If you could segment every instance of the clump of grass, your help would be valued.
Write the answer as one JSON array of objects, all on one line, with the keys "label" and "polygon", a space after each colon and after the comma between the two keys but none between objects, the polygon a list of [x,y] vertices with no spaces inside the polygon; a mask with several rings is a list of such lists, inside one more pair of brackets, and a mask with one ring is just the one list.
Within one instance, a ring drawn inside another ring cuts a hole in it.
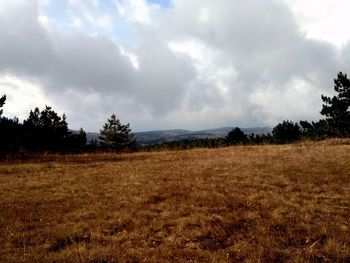
[{"label": "clump of grass", "polygon": [[350,140],[332,140],[318,143],[308,142],[282,146],[252,146],[215,149],[199,149],[187,151],[121,154],[48,155],[24,162],[12,161],[2,162],[0,168],[0,261],[5,262],[160,262],[318,262],[350,262]]}]

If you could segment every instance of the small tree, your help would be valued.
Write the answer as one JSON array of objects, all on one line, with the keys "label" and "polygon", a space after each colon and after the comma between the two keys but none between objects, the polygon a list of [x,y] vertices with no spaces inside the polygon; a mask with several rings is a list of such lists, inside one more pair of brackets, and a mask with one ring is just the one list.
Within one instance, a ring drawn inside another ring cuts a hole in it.
[{"label": "small tree", "polygon": [[227,145],[240,144],[245,144],[247,141],[248,140],[246,135],[242,132],[240,128],[237,127],[230,131],[226,137],[226,141]]},{"label": "small tree", "polygon": [[134,143],[129,123],[125,125],[121,124],[120,120],[116,118],[116,114],[112,114],[111,116],[104,125],[102,130],[100,130],[100,134],[99,139],[101,140],[102,146],[108,149],[112,149],[118,152],[126,149],[131,148]]},{"label": "small tree", "polygon": [[272,133],[274,142],[282,144],[287,143],[291,143],[300,139],[301,137],[301,130],[299,125],[290,121],[286,120],[288,121],[283,121],[283,122],[274,127]]},{"label": "small tree", "polygon": [[333,98],[322,95],[322,99],[325,104],[323,104],[322,109],[320,113],[325,116],[327,121],[329,122],[331,135],[336,136],[343,137],[350,136],[350,81],[345,73],[339,72],[336,79],[334,79],[334,89],[338,94],[332,97]]}]

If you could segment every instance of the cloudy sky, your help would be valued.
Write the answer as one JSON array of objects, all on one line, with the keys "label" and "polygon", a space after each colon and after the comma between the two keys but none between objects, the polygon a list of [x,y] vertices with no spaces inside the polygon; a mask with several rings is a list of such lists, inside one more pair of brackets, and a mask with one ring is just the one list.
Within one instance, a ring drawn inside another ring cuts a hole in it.
[{"label": "cloudy sky", "polygon": [[256,126],[272,126],[285,119],[295,120],[316,120],[320,118],[321,94],[332,94],[333,79],[338,71],[350,73],[350,17],[348,13],[350,2],[345,0],[136,0],[0,0],[0,94],[6,94],[8,98],[3,113],[9,117],[18,116],[22,121],[35,106],[51,105],[57,113],[67,113],[69,126],[73,129],[83,128],[88,131],[98,131],[109,116],[114,112],[124,123],[129,122],[133,131],[176,128],[199,129],[227,126],[251,127]]}]

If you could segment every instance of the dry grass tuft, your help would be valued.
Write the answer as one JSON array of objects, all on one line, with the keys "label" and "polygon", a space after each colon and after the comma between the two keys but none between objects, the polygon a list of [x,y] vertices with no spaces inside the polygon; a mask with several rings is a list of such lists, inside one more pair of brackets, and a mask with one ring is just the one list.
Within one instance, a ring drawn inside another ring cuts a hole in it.
[{"label": "dry grass tuft", "polygon": [[283,146],[253,146],[171,152],[140,153],[119,155],[111,154],[89,154],[65,156],[47,155],[22,162],[9,161],[0,163],[0,262],[7,262],[235,262],[350,262],[350,140],[331,140],[318,143],[309,142]]}]

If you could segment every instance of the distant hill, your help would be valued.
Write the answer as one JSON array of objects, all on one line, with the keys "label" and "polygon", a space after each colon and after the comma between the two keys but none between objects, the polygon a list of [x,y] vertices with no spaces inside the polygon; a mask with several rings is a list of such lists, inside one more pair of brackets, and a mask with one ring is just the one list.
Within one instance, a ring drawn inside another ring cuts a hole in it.
[{"label": "distant hill", "polygon": [[[223,128],[209,129],[198,131],[193,131],[180,129],[164,130],[156,130],[152,131],[138,132],[134,133],[135,139],[138,144],[145,145],[157,144],[165,142],[183,140],[187,139],[188,140],[211,138],[225,137],[234,127],[221,127]],[[252,128],[241,128],[242,131],[247,134],[267,134],[273,130],[269,127],[254,127]],[[87,141],[98,140],[99,133],[86,132]]]}]

